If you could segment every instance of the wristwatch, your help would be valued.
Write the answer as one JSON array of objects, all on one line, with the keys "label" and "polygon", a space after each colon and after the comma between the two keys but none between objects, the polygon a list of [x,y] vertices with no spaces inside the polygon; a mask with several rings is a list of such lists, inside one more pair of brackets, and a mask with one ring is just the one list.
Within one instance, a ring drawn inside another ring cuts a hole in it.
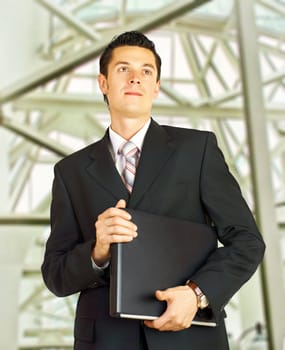
[{"label": "wristwatch", "polygon": [[209,304],[209,302],[207,298],[198,286],[193,281],[189,280],[186,282],[186,286],[187,285],[193,290],[197,297],[197,304],[198,308],[202,309],[206,308]]}]

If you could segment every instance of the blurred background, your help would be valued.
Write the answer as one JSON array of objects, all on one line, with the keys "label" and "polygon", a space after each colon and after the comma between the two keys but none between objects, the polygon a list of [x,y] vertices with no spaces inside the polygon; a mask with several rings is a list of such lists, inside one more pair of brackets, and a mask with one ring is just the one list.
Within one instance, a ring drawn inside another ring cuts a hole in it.
[{"label": "blurred background", "polygon": [[265,260],[254,276],[232,299],[227,307],[227,328],[232,350],[270,349],[285,350],[285,328],[284,323],[285,301],[284,273],[285,255],[285,0],[275,0],[86,0],[0,0],[0,231],[0,350],[72,350],[74,309],[77,295],[66,298],[56,298],[44,286],[40,273],[45,241],[49,234],[49,208],[54,164],[64,156],[100,138],[109,124],[108,111],[97,86],[98,56],[113,36],[124,31],[137,30],[144,32],[155,42],[162,59],[162,79],[161,92],[153,107],[153,116],[159,123],[214,131],[231,170],[241,186],[243,194],[254,214],[267,245]]}]

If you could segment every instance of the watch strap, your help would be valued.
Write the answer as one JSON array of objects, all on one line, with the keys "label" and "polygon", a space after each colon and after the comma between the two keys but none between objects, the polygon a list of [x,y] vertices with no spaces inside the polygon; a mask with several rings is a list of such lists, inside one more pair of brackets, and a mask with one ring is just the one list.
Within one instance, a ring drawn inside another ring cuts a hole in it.
[{"label": "watch strap", "polygon": [[209,304],[209,302],[206,296],[205,295],[196,283],[190,280],[189,279],[186,283],[186,285],[187,285],[192,289],[195,294],[197,298],[197,304],[198,308],[202,309],[206,308]]}]

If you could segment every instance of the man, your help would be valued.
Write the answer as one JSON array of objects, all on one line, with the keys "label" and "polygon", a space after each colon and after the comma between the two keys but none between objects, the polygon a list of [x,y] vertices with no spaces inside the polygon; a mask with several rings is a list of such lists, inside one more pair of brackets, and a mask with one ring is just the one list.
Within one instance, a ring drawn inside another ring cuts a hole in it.
[{"label": "man", "polygon": [[[56,165],[51,212],[51,233],[47,242],[42,271],[45,283],[56,296],[65,296],[80,292],[75,321],[75,350],[227,350],[228,345],[224,322],[224,307],[232,296],[252,275],[262,259],[265,246],[251,214],[242,196],[238,185],[230,173],[216,142],[215,136],[209,132],[158,125],[151,117],[152,102],[158,96],[160,85],[160,59],[152,42],[139,32],[128,32],[120,35],[109,44],[101,56],[98,82],[110,112],[111,123],[103,139],[67,157]],[[139,233],[125,207],[160,215],[169,216],[201,223],[212,222],[217,230],[217,239],[224,245],[211,254],[204,265],[190,278],[190,283],[156,292],[156,299],[167,302],[166,311],[156,320],[143,322],[136,320],[113,318],[109,316],[109,278],[110,244],[117,242],[129,242],[135,239]],[[191,326],[191,322],[199,308],[209,311],[217,323],[217,327]],[[126,159],[121,149],[130,139],[135,147],[133,153],[138,156],[133,162]]]}]

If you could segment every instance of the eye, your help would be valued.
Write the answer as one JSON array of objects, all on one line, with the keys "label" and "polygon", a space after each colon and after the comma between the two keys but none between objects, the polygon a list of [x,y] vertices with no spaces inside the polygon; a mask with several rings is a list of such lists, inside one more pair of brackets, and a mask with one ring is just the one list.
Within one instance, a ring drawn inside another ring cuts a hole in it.
[{"label": "eye", "polygon": [[127,72],[128,71],[128,67],[126,66],[120,66],[118,69],[119,72]]},{"label": "eye", "polygon": [[152,75],[152,70],[150,69],[144,69],[143,71],[144,75]]}]

